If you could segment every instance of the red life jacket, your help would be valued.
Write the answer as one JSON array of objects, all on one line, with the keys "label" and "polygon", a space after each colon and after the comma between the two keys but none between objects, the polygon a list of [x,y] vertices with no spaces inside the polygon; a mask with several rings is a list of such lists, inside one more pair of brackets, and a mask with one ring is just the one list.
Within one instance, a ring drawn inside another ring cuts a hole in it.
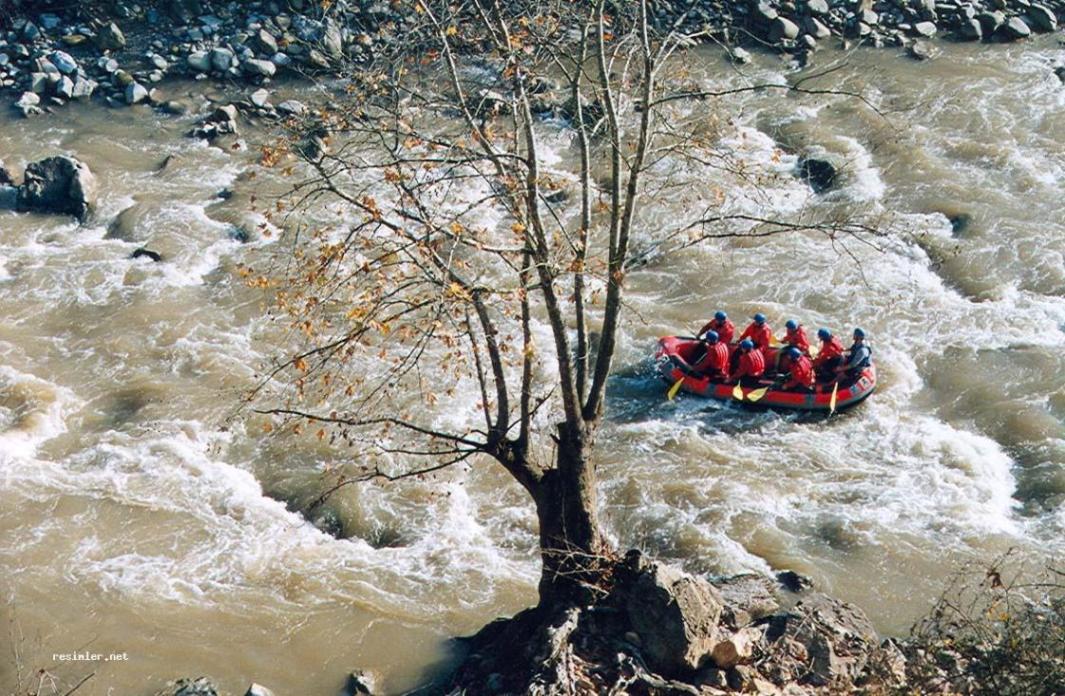
[{"label": "red life jacket", "polygon": [[790,363],[790,379],[784,383],[783,388],[788,389],[799,387],[813,387],[814,383],[814,374],[813,365],[810,359],[804,355],[801,355]]},{"label": "red life jacket", "polygon": [[745,338],[750,338],[760,350],[764,352],[768,350],[773,339],[772,331],[767,323],[760,325],[756,323],[752,322],[744,331],[740,338],[741,342]]},{"label": "red life jacket", "polygon": [[695,367],[702,372],[715,376],[718,374],[727,379],[728,375],[729,359],[729,350],[727,345],[719,341],[719,342],[707,346],[707,353],[699,362]]},{"label": "red life jacket", "polygon": [[794,330],[787,330],[785,339],[785,343],[790,346],[794,346],[804,353],[809,353],[809,342],[804,329],[801,325]]},{"label": "red life jacket", "polygon": [[821,350],[814,362],[814,367],[818,367],[828,360],[837,357],[842,357],[844,349],[841,342],[836,336],[832,336],[828,341],[822,341],[822,345]]},{"label": "red life jacket", "polygon": [[737,369],[734,377],[738,379],[745,376],[750,377],[760,377],[764,374],[765,368],[765,363],[763,355],[760,350],[755,349],[740,354]]},{"label": "red life jacket", "polygon": [[727,319],[722,322],[717,322],[716,320],[712,320],[702,327],[699,333],[700,337],[710,330],[714,330],[718,334],[720,343],[730,344],[735,332],[735,327],[732,321]]}]

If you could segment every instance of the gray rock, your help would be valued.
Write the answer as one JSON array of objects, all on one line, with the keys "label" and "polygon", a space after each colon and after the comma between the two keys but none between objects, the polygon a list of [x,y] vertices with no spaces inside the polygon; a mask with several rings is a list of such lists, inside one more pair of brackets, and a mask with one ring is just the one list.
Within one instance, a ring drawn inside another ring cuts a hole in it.
[{"label": "gray rock", "polygon": [[76,99],[85,99],[91,97],[98,85],[99,84],[93,80],[79,77],[75,81],[71,96]]},{"label": "gray rock", "polygon": [[978,19],[972,18],[963,20],[960,25],[957,32],[959,37],[963,40],[974,41],[980,41],[983,37],[983,30],[981,22]]},{"label": "gray rock", "polygon": [[792,21],[784,17],[777,17],[773,22],[769,31],[769,40],[773,42],[777,42],[783,39],[793,40],[799,36],[799,27]]},{"label": "gray rock", "polygon": [[181,679],[175,685],[173,696],[219,696],[216,687],[205,677],[199,677],[193,680]]},{"label": "gray rock", "polygon": [[276,72],[277,67],[274,63],[268,60],[254,59],[249,59],[242,64],[243,71],[247,74],[268,77],[273,76]]},{"label": "gray rock", "polygon": [[24,92],[15,103],[16,108],[17,107],[37,106],[40,102],[40,97],[35,92]]},{"label": "gray rock", "polygon": [[818,194],[831,189],[835,182],[838,174],[837,167],[827,160],[814,158],[801,158],[798,164],[798,172],[800,177],[808,182],[813,190]]},{"label": "gray rock", "polygon": [[751,62],[752,58],[750,52],[740,47],[736,47],[731,50],[731,61],[737,64],[747,64]]},{"label": "gray rock", "polygon": [[39,19],[42,27],[47,31],[54,29],[60,25],[62,21],[57,15],[50,13],[47,13],[40,15]]},{"label": "gray rock", "polygon": [[806,6],[809,13],[815,15],[825,15],[829,13],[830,9],[827,0],[807,0]]},{"label": "gray rock", "polygon": [[999,29],[1005,22],[1005,15],[1001,12],[996,11],[994,12],[983,12],[976,15],[975,19],[978,20],[981,26],[983,36],[989,37]]},{"label": "gray rock", "polygon": [[162,71],[166,71],[169,67],[169,62],[162,56],[158,54],[152,54],[149,59],[153,66],[158,70]]},{"label": "gray rock", "polygon": [[69,77],[63,76],[56,86],[55,91],[56,96],[68,101],[73,97],[74,83]]},{"label": "gray rock", "polygon": [[96,180],[86,164],[75,158],[68,156],[57,156],[30,164],[25,170],[23,183],[19,190],[19,209],[71,214],[83,220],[94,210],[98,193]]},{"label": "gray rock", "polygon": [[254,43],[261,53],[268,55],[272,55],[278,52],[278,45],[276,39],[266,29],[261,29],[254,34]]},{"label": "gray rock", "polygon": [[252,104],[258,108],[265,108],[269,103],[269,92],[265,89],[259,89],[250,94],[250,100]]},{"label": "gray rock", "polygon": [[112,76],[113,83],[124,88],[134,83],[135,79],[132,74],[125,70],[119,69]]},{"label": "gray rock", "polygon": [[1021,17],[1015,16],[1008,19],[1004,25],[999,30],[999,34],[1008,40],[1016,40],[1030,36],[1031,30],[1025,21]]},{"label": "gray rock", "polygon": [[812,17],[808,17],[803,20],[803,31],[807,34],[812,36],[817,39],[825,39],[832,36],[832,31],[818,19]]},{"label": "gray rock", "polygon": [[18,206],[18,188],[14,186],[0,184],[0,209],[5,210],[15,210]]},{"label": "gray rock", "polygon": [[643,654],[652,670],[667,676],[697,669],[713,648],[717,640],[717,626],[722,610],[720,595],[706,580],[686,574],[675,568],[651,562],[640,570],[626,602],[626,613],[632,626],[643,643]]},{"label": "gray rock", "polygon": [[314,49],[310,49],[304,59],[305,63],[314,67],[321,69],[328,69],[331,65],[328,59],[321,53]]},{"label": "gray rock", "polygon": [[928,60],[938,56],[938,50],[933,47],[930,43],[918,40],[906,49],[909,56],[917,60]]},{"label": "gray rock", "polygon": [[777,584],[773,579],[763,575],[750,573],[712,581],[713,586],[717,589],[723,601],[722,621],[733,629],[738,629],[771,615],[778,611],[781,605],[777,595]]},{"label": "gray rock", "polygon": [[36,94],[42,94],[46,91],[48,84],[47,74],[42,72],[33,72],[30,77],[30,91]]},{"label": "gray rock", "polygon": [[762,0],[752,7],[751,12],[751,16],[754,21],[764,25],[767,25],[774,20],[778,18],[779,14],[773,5],[769,2]]},{"label": "gray rock", "polygon": [[0,160],[0,185],[14,185],[14,178],[4,164],[2,160]]},{"label": "gray rock", "polygon": [[303,103],[296,100],[286,100],[277,105],[278,110],[283,113],[296,116],[304,114],[307,110],[305,105]]},{"label": "gray rock", "polygon": [[210,55],[212,67],[219,72],[225,72],[232,66],[235,58],[234,53],[229,49],[222,47],[217,47],[212,49]]},{"label": "gray rock", "polygon": [[109,74],[113,73],[118,70],[119,66],[118,60],[102,56],[97,60],[97,65],[100,69]]},{"label": "gray rock", "polygon": [[126,38],[116,23],[112,22],[99,29],[96,38],[96,43],[99,48],[103,50],[118,50],[126,47]]},{"label": "gray rock", "polygon": [[200,122],[199,126],[191,131],[189,136],[213,140],[219,136],[238,133],[237,118],[237,109],[233,104],[218,107]]},{"label": "gray rock", "polygon": [[1058,78],[1065,84],[1065,65],[1062,66],[1058,66],[1054,71]]},{"label": "gray rock", "polygon": [[274,692],[270,689],[256,683],[252,683],[246,692],[244,696],[274,696]]},{"label": "gray rock", "polygon": [[859,13],[860,22],[870,26],[874,26],[879,24],[879,14],[871,9],[865,9]]},{"label": "gray rock", "polygon": [[210,71],[212,64],[212,58],[206,51],[194,51],[187,56],[186,60],[189,66],[194,70],[200,72],[206,72]]},{"label": "gray rock", "polygon": [[148,91],[142,84],[135,82],[133,82],[125,87],[124,97],[127,104],[132,105],[145,101],[148,97]]},{"label": "gray rock", "polygon": [[276,65],[280,67],[283,67],[291,64],[291,59],[286,53],[282,52],[277,52],[271,57],[271,61]]},{"label": "gray rock", "polygon": [[38,39],[41,35],[39,28],[31,22],[27,22],[22,31],[22,37],[24,41],[32,42]]},{"label": "gray rock", "polygon": [[49,57],[51,63],[56,67],[58,71],[64,74],[70,74],[78,71],[78,65],[75,59],[66,52],[57,50],[52,52]]},{"label": "gray rock", "polygon": [[1056,31],[1058,26],[1057,19],[1053,12],[1044,6],[1036,4],[1033,4],[1028,10],[1028,16],[1030,23],[1037,31],[1048,32]]},{"label": "gray rock", "polygon": [[365,670],[354,670],[349,676],[348,682],[345,688],[345,693],[351,696],[373,696],[377,687],[377,678],[373,673]]},{"label": "gray rock", "polygon": [[925,22],[920,22],[914,25],[913,30],[917,35],[929,38],[933,37],[937,32],[937,27],[935,23],[930,21],[923,21]]},{"label": "gray rock", "polygon": [[782,639],[802,645],[809,659],[809,680],[811,684],[830,688],[850,684],[863,670],[871,654],[878,647],[878,640],[875,630],[863,612],[855,606],[816,593],[799,602],[786,619]]},{"label": "gray rock", "polygon": [[162,108],[166,113],[179,116],[188,114],[191,110],[190,105],[186,102],[179,100],[169,100],[162,104]]},{"label": "gray rock", "polygon": [[339,58],[343,56],[343,40],[341,31],[339,26],[329,18],[326,22],[324,34],[322,40],[322,45],[327,54],[335,58]]}]

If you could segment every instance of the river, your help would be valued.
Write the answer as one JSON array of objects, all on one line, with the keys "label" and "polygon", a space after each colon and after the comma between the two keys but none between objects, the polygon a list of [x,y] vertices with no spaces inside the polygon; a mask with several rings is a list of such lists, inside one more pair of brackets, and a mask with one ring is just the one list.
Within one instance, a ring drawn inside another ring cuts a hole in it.
[{"label": "river", "polygon": [[[1010,46],[944,44],[937,60],[916,63],[887,50],[817,53],[808,72],[842,59],[844,67],[810,84],[864,93],[868,99],[751,93],[712,105],[736,160],[763,175],[757,189],[723,172],[716,181],[737,208],[762,213],[849,210],[890,222],[892,236],[842,253],[816,234],[708,244],[657,258],[629,276],[629,312],[610,393],[609,421],[598,439],[604,521],[613,540],[711,574],[791,568],[812,577],[818,588],[861,606],[885,635],[905,633],[964,561],[988,561],[1014,546],[1033,566],[1065,555],[1065,87],[1052,71],[1064,51],[1050,36]],[[347,539],[333,539],[285,508],[284,501],[314,495],[330,462],[350,455],[314,438],[269,437],[232,415],[262,363],[278,350],[259,292],[242,284],[234,269],[269,258],[277,235],[234,236],[234,223],[255,231],[249,201],[282,191],[283,182],[254,166],[268,131],[248,131],[249,150],[226,151],[183,137],[195,118],[73,104],[46,118],[16,120],[0,109],[0,153],[10,166],[69,151],[90,163],[103,189],[97,223],[82,228],[66,218],[0,213],[0,590],[4,606],[0,687],[14,688],[13,647],[25,670],[52,664],[53,652],[126,653],[127,660],[59,664],[53,670],[69,681],[96,670],[79,694],[151,693],[169,679],[206,674],[237,694],[253,679],[283,694],[335,694],[352,668],[374,669],[389,694],[414,686],[447,657],[446,640],[534,602],[537,571],[532,509],[498,466],[478,465],[437,482],[347,488],[334,502]],[[721,307],[738,320],[762,310],[778,328],[789,317],[844,332],[860,324],[871,338],[882,381],[876,394],[859,408],[830,420],[742,411],[684,396],[668,403],[648,361],[657,335],[689,332]],[[695,77],[706,81],[781,80],[795,70],[766,55],[737,75],[716,50],[700,49]],[[839,187],[819,197],[794,176],[796,149],[844,155],[847,162]],[[666,222],[685,197],[649,201],[644,223]],[[142,244],[165,255],[161,264],[127,258]],[[289,86],[288,95],[313,100],[312,87]],[[569,146],[562,129],[553,147]]]}]

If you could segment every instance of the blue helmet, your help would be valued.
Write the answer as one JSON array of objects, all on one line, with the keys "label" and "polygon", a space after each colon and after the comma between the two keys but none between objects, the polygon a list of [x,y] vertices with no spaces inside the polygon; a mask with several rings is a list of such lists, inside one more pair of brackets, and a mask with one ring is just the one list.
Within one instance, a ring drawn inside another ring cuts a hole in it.
[{"label": "blue helmet", "polygon": [[864,339],[865,335],[865,332],[860,328],[855,328],[853,334],[855,338],[859,338]]},{"label": "blue helmet", "polygon": [[750,350],[754,348],[754,343],[749,339],[745,339],[740,342],[739,347],[744,350]]},{"label": "blue helmet", "polygon": [[798,324],[794,319],[789,319],[785,324],[786,328],[790,330],[795,330],[798,328]]},{"label": "blue helmet", "polygon": [[785,351],[786,355],[793,359],[797,358],[801,355],[801,351],[795,346],[790,346]]},{"label": "blue helmet", "polygon": [[757,313],[752,317],[754,322],[758,324],[764,324],[766,320],[765,315],[761,313]]},{"label": "blue helmet", "polygon": [[717,311],[714,316],[715,320],[720,322],[727,320],[727,314],[723,311]]},{"label": "blue helmet", "polygon": [[832,332],[826,328],[820,328],[817,333],[818,338],[822,340],[828,340],[832,338]]},{"label": "blue helmet", "polygon": [[710,330],[706,332],[704,337],[707,342],[713,344],[718,342],[719,338],[719,335],[716,331]]}]

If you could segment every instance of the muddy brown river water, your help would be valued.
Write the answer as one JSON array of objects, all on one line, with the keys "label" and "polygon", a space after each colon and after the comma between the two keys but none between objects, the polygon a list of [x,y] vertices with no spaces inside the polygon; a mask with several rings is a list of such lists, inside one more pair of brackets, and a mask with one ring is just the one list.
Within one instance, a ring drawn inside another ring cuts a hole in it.
[{"label": "muddy brown river water", "polygon": [[[1065,52],[1050,36],[1010,46],[945,45],[941,58],[918,64],[887,51],[858,50],[826,85],[863,92],[882,113],[854,99],[747,95],[716,107],[735,157],[766,177],[757,192],[719,173],[735,209],[779,213],[842,209],[887,218],[899,232],[877,249],[854,247],[860,266],[813,235],[701,247],[654,260],[630,277],[629,313],[599,451],[605,524],[617,545],[639,547],[703,573],[793,569],[811,576],[821,589],[864,607],[883,634],[901,634],[929,605],[960,562],[989,560],[1013,546],[1034,565],[1065,555],[1065,87],[1052,71]],[[206,674],[236,694],[254,679],[282,694],[336,694],[351,668],[376,670],[389,694],[413,686],[446,657],[445,640],[533,602],[537,575],[532,510],[504,474],[487,464],[453,474],[443,496],[421,483],[348,488],[334,503],[346,540],[325,535],[279,502],[314,494],[329,463],[350,455],[313,440],[272,438],[229,418],[259,363],[277,350],[257,292],[242,286],[233,269],[269,256],[276,236],[235,239],[234,225],[256,228],[248,200],[280,189],[267,172],[249,179],[261,133],[247,133],[251,152],[225,151],[182,137],[193,121],[136,109],[71,106],[48,118],[15,121],[0,109],[0,154],[10,166],[69,151],[91,164],[103,189],[98,222],[83,228],[66,219],[0,211],[0,691],[15,688],[15,650],[24,671],[48,665],[66,681],[96,671],[79,694],[151,694],[170,678]],[[740,318],[760,309],[778,326],[794,315],[809,327],[866,328],[882,375],[879,391],[860,408],[828,421],[742,411],[687,397],[667,403],[647,361],[658,335],[690,331],[719,307]],[[796,150],[833,152],[847,161],[839,188],[818,197],[794,176]],[[695,79],[726,82],[794,76],[772,57],[760,57],[744,78],[710,50],[699,56]],[[684,196],[649,202],[644,222],[667,221]],[[82,650],[129,659],[53,663],[54,655]],[[548,145],[565,168],[570,136],[562,127]],[[144,244],[166,256],[162,264],[127,257]],[[819,52],[811,70],[843,56]]]}]

